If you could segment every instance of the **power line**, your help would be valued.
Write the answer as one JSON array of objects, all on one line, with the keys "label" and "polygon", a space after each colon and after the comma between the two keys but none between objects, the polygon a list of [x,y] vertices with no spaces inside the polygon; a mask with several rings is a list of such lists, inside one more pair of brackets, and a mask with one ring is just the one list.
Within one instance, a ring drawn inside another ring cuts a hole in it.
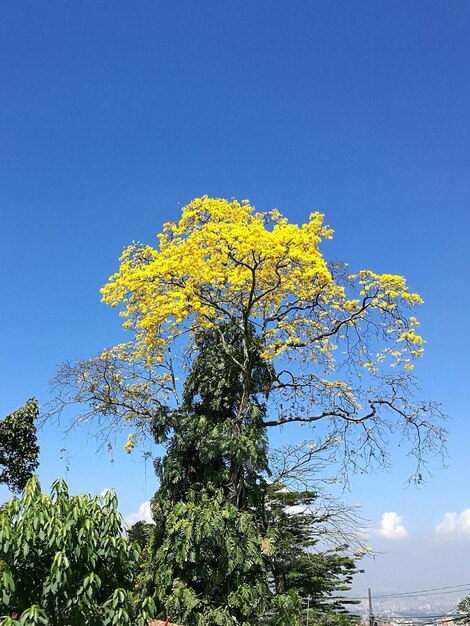
[{"label": "power line", "polygon": [[[435,592],[425,593],[406,594],[394,596],[389,596],[391,597],[404,598],[402,599],[417,597],[426,597],[440,595],[446,595],[452,593],[461,593],[466,591],[470,591],[470,587],[466,588],[459,589]],[[388,597],[386,596],[380,596],[383,597]],[[380,597],[379,595],[375,597]]]},{"label": "power line", "polygon": [[[459,592],[469,590],[464,588],[470,588],[470,583],[466,583],[464,584],[456,585],[432,588],[428,589],[388,594],[374,594],[374,598],[387,598],[410,597],[422,595],[435,595]],[[362,596],[360,597],[349,597],[350,600],[367,600],[369,596]]]},{"label": "power line", "polygon": [[451,589],[457,592],[465,589],[461,589],[470,586],[470,582],[465,584],[455,585],[451,586],[434,588],[425,590],[414,591],[410,592],[404,592],[396,594],[391,594],[389,595],[397,596],[418,595],[427,594],[431,595],[433,593],[452,593]]},{"label": "power line", "polygon": [[380,615],[376,617],[380,621],[387,621],[392,617],[397,618],[415,620],[432,619],[449,618],[442,621],[467,619],[470,615],[470,613],[453,613],[448,612],[441,614],[424,614],[420,615],[414,614],[415,615],[398,614]]}]

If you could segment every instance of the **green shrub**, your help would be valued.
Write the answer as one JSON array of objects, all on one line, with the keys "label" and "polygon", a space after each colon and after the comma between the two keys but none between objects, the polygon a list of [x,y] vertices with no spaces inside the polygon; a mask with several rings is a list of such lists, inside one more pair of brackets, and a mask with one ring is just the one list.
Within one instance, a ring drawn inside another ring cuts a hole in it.
[{"label": "green shrub", "polygon": [[20,499],[13,497],[0,510],[0,626],[40,625],[55,626],[143,626],[154,614],[153,599],[139,597],[134,588],[140,549],[122,534],[122,520],[117,508],[117,497],[112,491],[97,497],[87,495],[69,496],[66,481],[57,481],[52,486],[50,496],[42,493],[38,479],[34,476],[28,482]]}]

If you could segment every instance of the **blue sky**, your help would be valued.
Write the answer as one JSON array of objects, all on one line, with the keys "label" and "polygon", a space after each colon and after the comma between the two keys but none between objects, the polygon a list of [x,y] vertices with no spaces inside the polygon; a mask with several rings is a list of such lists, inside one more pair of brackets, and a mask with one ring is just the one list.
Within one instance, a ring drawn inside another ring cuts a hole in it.
[{"label": "blue sky", "polygon": [[[0,310],[2,334],[0,415],[6,415],[33,395],[44,405],[48,398],[48,381],[61,361],[92,355],[120,338],[120,320],[100,302],[99,288],[116,268],[121,249],[134,239],[153,243],[163,221],[177,217],[180,206],[199,195],[248,198],[261,210],[277,207],[292,221],[304,221],[311,210],[321,210],[336,234],[324,250],[326,257],[346,260],[354,267],[404,274],[426,302],[419,315],[428,345],[418,371],[424,394],[442,402],[453,419],[449,425],[450,467],[421,489],[404,488],[408,464],[398,450],[391,472],[354,478],[348,500],[363,504],[363,513],[375,527],[369,542],[384,552],[378,574],[376,558],[356,587],[395,585],[396,590],[421,587],[412,569],[398,577],[397,552],[429,556],[433,542],[447,541],[443,554],[469,553],[470,527],[462,513],[470,508],[466,388],[468,376],[468,222],[470,190],[470,130],[468,104],[470,97],[470,7],[467,1],[275,1],[227,2],[223,0],[34,2],[5,0],[0,7],[0,239],[3,304]],[[50,426],[40,433],[41,457],[40,476],[45,485],[66,473],[73,490],[97,492],[115,486],[125,515],[133,514],[155,489],[152,468],[116,449],[113,463],[106,452],[97,455],[92,435],[82,430],[63,439],[61,428]],[[464,568],[444,567],[442,554],[427,570],[430,585],[467,582]],[[395,517],[389,533],[377,534],[385,511],[401,515],[406,534],[390,539],[400,521]],[[435,532],[446,512],[457,514],[447,532]],[[60,448],[68,448],[68,462]]]}]

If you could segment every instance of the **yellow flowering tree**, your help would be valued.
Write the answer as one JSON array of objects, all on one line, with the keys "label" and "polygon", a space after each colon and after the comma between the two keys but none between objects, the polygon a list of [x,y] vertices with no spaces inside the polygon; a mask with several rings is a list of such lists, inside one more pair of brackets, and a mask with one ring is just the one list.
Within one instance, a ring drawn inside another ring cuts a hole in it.
[{"label": "yellow flowering tree", "polygon": [[253,330],[262,346],[262,357],[274,367],[269,385],[269,410],[263,425],[272,427],[294,422],[323,426],[317,430],[341,449],[349,466],[367,467],[375,460],[386,463],[384,440],[387,431],[399,429],[411,442],[410,452],[417,457],[416,479],[421,479],[423,452],[442,446],[444,435],[434,419],[440,408],[432,402],[414,400],[413,362],[423,354],[423,342],[413,308],[423,303],[419,295],[409,290],[403,276],[376,273],[370,270],[350,271],[346,264],[327,263],[320,248],[323,240],[333,236],[320,213],[312,213],[305,225],[292,224],[276,210],[258,213],[248,201],[215,199],[204,196],[183,207],[180,221],[165,223],[157,247],[135,242],[123,251],[119,269],[102,289],[103,301],[118,309],[132,338],[89,361],[64,365],[55,380],[59,390],[55,411],[70,402],[87,402],[92,410],[78,419],[99,418],[103,427],[127,425],[130,429],[127,452],[147,429],[149,422],[162,407],[181,403],[179,382],[194,355],[196,334],[206,330],[216,333],[222,349],[231,354],[223,331],[229,323],[238,327],[243,344],[242,357],[234,359],[243,386],[235,422],[242,422],[250,394],[252,358],[250,343]]},{"label": "yellow flowering tree", "polygon": [[[107,350],[92,359],[62,366],[55,379],[56,397],[51,413],[59,413],[67,404],[79,403],[86,407],[76,420],[96,424],[107,439],[111,429],[127,429],[127,453],[147,434],[166,446],[164,457],[154,462],[160,486],[151,503],[155,527],[139,587],[154,598],[158,611],[190,626],[254,626],[260,622],[293,626],[300,621],[302,596],[315,595],[316,607],[355,571],[355,556],[334,562],[311,550],[327,524],[334,528],[337,548],[354,533],[355,518],[347,508],[338,513],[318,504],[318,490],[311,473],[331,454],[341,461],[345,470],[368,469],[375,463],[387,464],[387,436],[399,430],[416,458],[415,480],[421,480],[425,455],[440,448],[445,441],[436,403],[414,400],[413,363],[424,351],[414,311],[422,299],[408,289],[404,277],[365,270],[351,272],[345,264],[326,262],[321,250],[322,242],[333,234],[316,212],[302,226],[291,224],[276,210],[259,214],[249,202],[201,197],[183,208],[180,221],[165,224],[157,248],[135,242],[123,252],[119,269],[102,289],[104,301],[119,310],[131,339]],[[313,426],[309,444],[288,444],[269,461],[267,429],[296,423]],[[294,504],[308,514],[296,519],[306,534],[290,533],[292,510],[284,515],[284,530],[273,517],[273,501]],[[325,572],[316,591],[310,585],[321,561]],[[278,565],[288,545],[294,557]]]}]

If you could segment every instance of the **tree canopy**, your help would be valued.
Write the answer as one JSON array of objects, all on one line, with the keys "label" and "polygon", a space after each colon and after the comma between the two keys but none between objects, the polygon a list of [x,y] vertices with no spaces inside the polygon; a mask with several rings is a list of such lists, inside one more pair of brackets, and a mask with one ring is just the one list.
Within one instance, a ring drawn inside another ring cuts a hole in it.
[{"label": "tree canopy", "polygon": [[37,445],[36,428],[36,421],[39,415],[38,405],[36,399],[29,399],[24,406],[18,409],[0,421],[0,483],[6,484],[12,491],[19,491],[23,489],[28,479],[32,476],[38,465],[39,446]]},{"label": "tree canopy", "polygon": [[[249,202],[201,197],[184,207],[180,221],[165,223],[157,248],[136,242],[123,251],[119,270],[102,289],[103,301],[118,309],[133,337],[90,360],[64,364],[56,378],[57,397],[51,413],[58,412],[68,403],[78,402],[90,407],[80,418],[90,417],[107,431],[109,427],[126,427],[131,431],[127,447],[130,451],[140,435],[148,432],[156,414],[163,416],[168,406],[181,406],[181,377],[185,376],[198,349],[197,337],[203,330],[218,336],[218,347],[232,363],[240,385],[237,419],[243,419],[251,396],[254,349],[272,371],[264,384],[270,398],[262,421],[265,428],[291,423],[308,423],[336,444],[338,455],[349,469],[367,470],[376,463],[388,464],[386,440],[391,431],[399,431],[408,442],[410,454],[416,456],[415,480],[423,479],[423,463],[427,453],[441,452],[446,437],[438,421],[442,416],[439,406],[431,401],[416,399],[416,383],[412,374],[414,363],[423,353],[424,340],[417,330],[419,323],[413,310],[423,302],[419,295],[409,290],[403,276],[376,273],[370,270],[350,271],[345,263],[327,262],[320,249],[323,241],[332,237],[332,230],[323,224],[323,215],[314,212],[303,226],[291,224],[276,210],[258,213]],[[238,353],[234,354],[225,330],[237,328]]]}]

